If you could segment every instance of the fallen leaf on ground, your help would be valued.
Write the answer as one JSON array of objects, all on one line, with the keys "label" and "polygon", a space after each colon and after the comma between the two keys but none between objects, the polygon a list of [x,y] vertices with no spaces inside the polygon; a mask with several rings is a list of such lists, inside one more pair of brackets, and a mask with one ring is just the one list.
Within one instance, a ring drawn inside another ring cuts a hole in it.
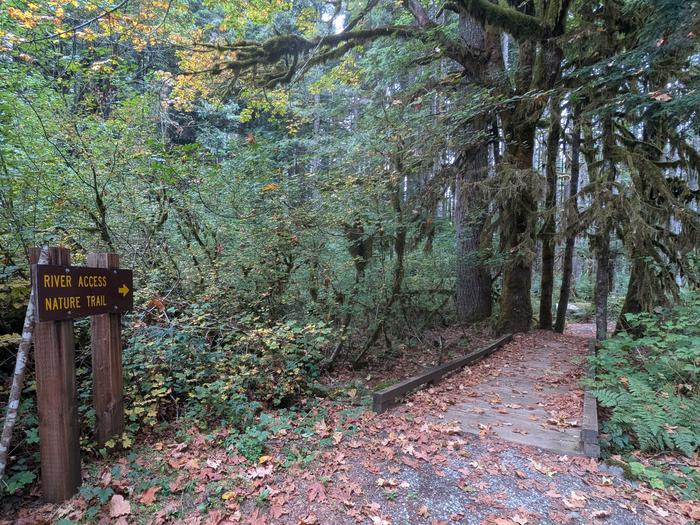
[{"label": "fallen leaf on ground", "polygon": [[147,489],[141,496],[139,500],[141,504],[147,505],[152,505],[155,501],[156,493],[162,488],[158,486],[152,486]]},{"label": "fallen leaf on ground", "polygon": [[109,509],[110,517],[114,518],[131,514],[131,506],[128,500],[127,500],[121,495],[117,495],[112,496],[109,503]]}]

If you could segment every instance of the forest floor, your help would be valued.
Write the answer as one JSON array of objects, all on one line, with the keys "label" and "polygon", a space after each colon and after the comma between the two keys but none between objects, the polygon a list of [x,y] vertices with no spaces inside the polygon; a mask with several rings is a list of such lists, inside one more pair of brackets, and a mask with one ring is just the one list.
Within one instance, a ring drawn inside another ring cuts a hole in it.
[{"label": "forest floor", "polygon": [[[568,348],[574,356],[567,376],[570,389],[540,404],[553,420],[574,426],[580,417],[580,389],[577,380],[591,327],[575,326],[566,336],[539,331],[519,336],[490,357],[449,376],[438,385],[415,393],[402,405],[379,416],[368,411],[359,391],[350,387],[342,398],[309,401],[306,411],[268,413],[257,435],[239,435],[222,428],[206,432],[183,420],[176,431],[140,446],[116,460],[93,461],[87,465],[81,494],[59,506],[28,501],[0,523],[53,523],[148,524],[181,523],[197,525],[249,524],[338,525],[352,524],[395,525],[489,524],[506,525],[581,523],[647,524],[685,524],[700,521],[700,502],[680,500],[674,493],[649,489],[646,485],[624,479],[621,470],[594,459],[562,455],[503,440],[486,424],[479,434],[465,433],[444,415],[453,405],[465,402],[487,382],[521,374],[519,367],[539,348]],[[420,356],[410,353],[406,360],[419,362]]]}]

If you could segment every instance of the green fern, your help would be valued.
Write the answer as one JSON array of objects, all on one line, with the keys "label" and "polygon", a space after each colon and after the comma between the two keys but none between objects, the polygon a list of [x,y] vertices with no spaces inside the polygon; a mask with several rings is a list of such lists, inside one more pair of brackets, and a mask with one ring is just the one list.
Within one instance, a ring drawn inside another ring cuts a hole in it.
[{"label": "green fern", "polygon": [[601,406],[610,410],[602,430],[611,438],[608,444],[615,452],[628,452],[633,445],[642,450],[675,450],[691,457],[700,447],[700,328],[695,320],[700,317],[700,298],[696,295],[675,308],[659,315],[639,314],[628,319],[636,332],[645,335],[635,338],[627,333],[621,333],[606,341],[593,360],[597,370],[596,380],[589,384]]}]

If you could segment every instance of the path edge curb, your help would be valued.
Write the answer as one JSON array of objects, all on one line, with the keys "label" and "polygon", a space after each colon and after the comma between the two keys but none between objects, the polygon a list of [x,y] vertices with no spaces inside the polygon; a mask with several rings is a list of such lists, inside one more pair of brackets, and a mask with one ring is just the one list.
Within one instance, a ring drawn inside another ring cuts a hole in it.
[{"label": "path edge curb", "polygon": [[[599,433],[599,427],[597,405],[597,399],[587,385],[584,390],[583,415],[581,435],[583,452],[585,456],[593,458],[600,458]],[[594,363],[590,362],[590,358],[596,355],[597,351],[596,339],[591,338],[588,343],[587,357],[589,358],[586,369],[587,378],[591,381],[595,379],[596,372]]]},{"label": "path edge curb", "polygon": [[442,365],[427,370],[386,388],[373,393],[373,403],[372,410],[377,413],[381,413],[399,403],[399,399],[409,393],[428,383],[436,384],[448,373],[473,363],[488,356],[513,339],[513,334],[506,334],[487,346],[452,360]]}]

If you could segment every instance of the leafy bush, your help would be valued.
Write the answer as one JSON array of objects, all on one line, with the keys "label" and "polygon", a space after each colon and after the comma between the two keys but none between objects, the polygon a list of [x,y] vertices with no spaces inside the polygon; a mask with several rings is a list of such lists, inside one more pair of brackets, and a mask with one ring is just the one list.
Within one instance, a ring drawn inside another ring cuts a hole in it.
[{"label": "leafy bush", "polygon": [[[255,319],[238,319],[240,328],[235,331],[200,326],[193,322],[194,317],[189,312],[170,325],[140,326],[132,330],[123,352],[126,431],[122,436],[107,443],[107,447],[131,448],[137,434],[159,429],[161,423],[184,416],[201,427],[225,423],[233,429],[233,434],[241,438],[241,453],[250,458],[260,456],[267,434],[254,427],[255,416],[263,406],[278,407],[293,405],[304,396],[314,392],[319,373],[318,366],[330,336],[330,328],[320,323],[300,324],[292,320],[264,326]],[[22,491],[36,479],[38,448],[35,383],[32,379],[25,389],[20,409],[20,418],[14,434],[22,436],[20,459],[9,465],[7,482],[0,487],[0,495]],[[89,345],[80,342],[88,325],[79,321],[76,325],[78,398],[83,448],[96,451],[97,445],[92,439],[96,416],[92,407],[92,386]]]},{"label": "leafy bush", "polygon": [[[602,429],[609,437],[608,446],[614,452],[627,452],[634,448],[659,451],[679,451],[691,457],[700,445],[700,326],[697,321],[700,316],[700,296],[687,297],[679,306],[652,314],[627,315],[631,328],[630,333],[621,333],[606,341],[594,359],[597,369],[594,392],[601,405],[609,410],[609,416]],[[636,338],[631,333],[643,334]]]},{"label": "leafy bush", "polygon": [[320,350],[326,343],[331,330],[321,324],[302,325],[289,321],[283,323],[227,333],[213,341],[190,331],[176,331],[171,328],[151,327],[137,331],[124,353],[126,410],[131,432],[136,431],[144,425],[155,426],[159,420],[172,418],[184,411],[201,425],[223,421],[243,429],[249,425],[258,410],[264,405],[276,407],[290,405],[312,391],[318,374],[317,366],[323,356]]}]

